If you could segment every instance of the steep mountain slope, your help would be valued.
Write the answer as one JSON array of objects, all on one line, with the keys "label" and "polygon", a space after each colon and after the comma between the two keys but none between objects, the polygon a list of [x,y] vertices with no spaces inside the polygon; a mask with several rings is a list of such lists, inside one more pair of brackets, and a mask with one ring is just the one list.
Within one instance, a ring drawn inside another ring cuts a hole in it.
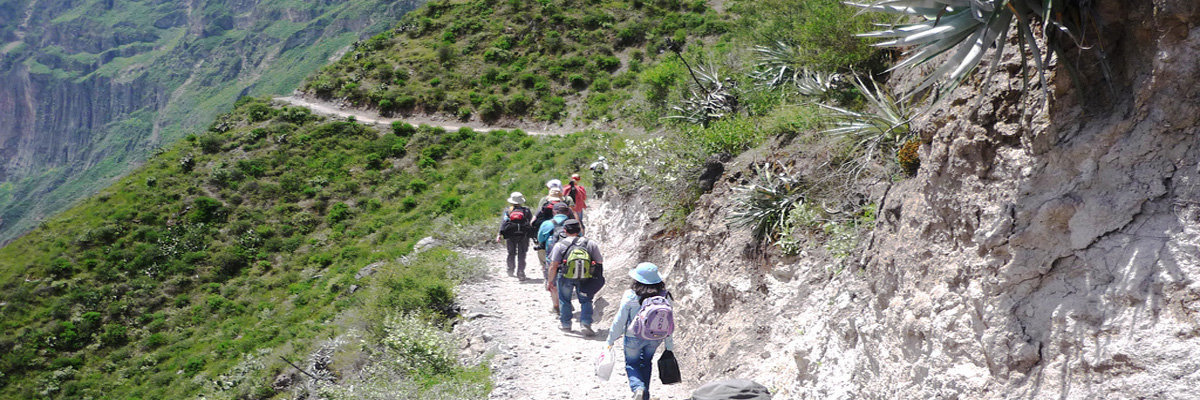
[{"label": "steep mountain slope", "polygon": [[289,93],[302,78],[328,62],[329,58],[359,37],[381,31],[421,1],[299,2],[288,0],[268,0],[231,3],[210,1],[87,1],[37,0],[8,2],[0,6],[0,112],[0,244],[24,232],[39,221],[103,187],[146,158],[149,153],[203,127],[241,95]]}]

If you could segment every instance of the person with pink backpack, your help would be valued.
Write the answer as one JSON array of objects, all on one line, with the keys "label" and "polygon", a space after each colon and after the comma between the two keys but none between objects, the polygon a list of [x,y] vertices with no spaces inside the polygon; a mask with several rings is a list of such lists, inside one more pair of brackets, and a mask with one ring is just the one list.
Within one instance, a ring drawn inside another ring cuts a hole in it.
[{"label": "person with pink backpack", "polygon": [[649,400],[649,387],[653,365],[653,357],[660,344],[665,345],[664,358],[670,357],[674,361],[674,344],[671,336],[674,331],[674,320],[670,294],[667,290],[655,264],[642,262],[628,274],[634,279],[630,289],[624,295],[607,339],[607,345],[611,348],[617,339],[624,335],[625,368],[634,400]]}]

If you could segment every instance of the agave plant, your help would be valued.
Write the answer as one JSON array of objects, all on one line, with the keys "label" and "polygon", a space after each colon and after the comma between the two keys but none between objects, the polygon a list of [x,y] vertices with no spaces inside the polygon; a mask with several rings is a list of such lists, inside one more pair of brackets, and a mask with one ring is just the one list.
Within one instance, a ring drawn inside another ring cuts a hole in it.
[{"label": "agave plant", "polygon": [[794,84],[800,94],[805,96],[823,98],[836,88],[838,83],[841,79],[839,74],[835,73],[830,73],[818,72],[807,69],[803,69],[794,80]]},{"label": "agave plant", "polygon": [[800,72],[795,66],[800,64],[799,59],[799,49],[795,46],[782,41],[778,41],[769,46],[757,45],[753,49],[758,55],[758,61],[751,76],[761,84],[773,88],[782,86],[790,82],[794,82]]},{"label": "agave plant", "polygon": [[807,68],[798,68],[797,65],[801,65],[799,47],[778,40],[771,46],[756,45],[754,50],[758,55],[758,62],[750,76],[764,86],[775,88],[789,84],[793,84],[801,95],[812,97],[823,97],[834,88],[838,80],[838,74],[813,71]]},{"label": "agave plant", "polygon": [[692,73],[695,84],[690,89],[690,96],[679,106],[671,107],[676,113],[664,118],[673,119],[680,119],[688,122],[707,126],[709,122],[720,119],[737,110],[738,100],[733,81],[721,77],[716,67],[712,65],[697,67]]},{"label": "agave plant", "polygon": [[774,240],[784,223],[790,211],[798,204],[803,201],[804,185],[800,178],[790,173],[786,167],[768,162],[756,167],[756,177],[754,182],[734,188],[739,206],[729,217],[729,223],[734,226],[750,226],[754,235],[759,241]]},{"label": "agave plant", "polygon": [[[1078,7],[1071,6],[1069,1],[1039,0],[881,0],[868,4],[848,3],[872,11],[920,17],[923,21],[859,35],[865,37],[887,39],[874,45],[884,47],[912,47],[906,52],[907,58],[892,68],[908,67],[923,63],[948,51],[952,51],[950,58],[929,75],[914,92],[918,92],[936,84],[945,84],[945,89],[952,88],[964,79],[980,62],[989,48],[996,47],[987,75],[991,75],[998,65],[1009,32],[1015,19],[1022,47],[1028,45],[1036,66],[1038,79],[1046,91],[1044,52],[1034,39],[1034,29],[1038,27],[1047,38],[1047,47],[1060,54],[1063,49],[1062,43],[1064,37],[1074,40],[1079,29],[1073,22],[1082,19],[1062,15],[1081,15]],[[1040,28],[1033,20],[1042,20]]]},{"label": "agave plant", "polygon": [[843,136],[854,142],[854,148],[863,150],[853,167],[859,170],[881,154],[888,153],[906,139],[910,132],[910,123],[914,115],[906,100],[895,96],[881,87],[870,77],[870,88],[860,78],[855,77],[853,84],[867,100],[867,107],[865,111],[856,111],[831,105],[819,104],[827,112],[827,116],[834,121],[834,127],[825,130],[824,133]]}]

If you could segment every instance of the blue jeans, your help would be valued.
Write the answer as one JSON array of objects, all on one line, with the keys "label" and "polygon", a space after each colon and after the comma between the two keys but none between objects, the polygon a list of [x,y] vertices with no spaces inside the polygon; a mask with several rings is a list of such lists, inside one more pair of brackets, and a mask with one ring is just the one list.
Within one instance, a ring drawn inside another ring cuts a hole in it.
[{"label": "blue jeans", "polygon": [[559,274],[556,281],[560,313],[560,321],[562,326],[566,327],[570,327],[574,309],[573,308],[571,298],[572,292],[575,292],[580,304],[581,313],[580,318],[580,323],[586,325],[591,325],[593,316],[593,302],[592,295],[586,293],[579,289],[581,284],[580,280],[574,279],[568,279]]},{"label": "blue jeans", "polygon": [[649,399],[649,388],[653,364],[653,357],[662,340],[646,340],[626,334],[624,339],[625,367],[628,378],[631,391],[635,391],[642,388],[646,394],[646,399]]}]

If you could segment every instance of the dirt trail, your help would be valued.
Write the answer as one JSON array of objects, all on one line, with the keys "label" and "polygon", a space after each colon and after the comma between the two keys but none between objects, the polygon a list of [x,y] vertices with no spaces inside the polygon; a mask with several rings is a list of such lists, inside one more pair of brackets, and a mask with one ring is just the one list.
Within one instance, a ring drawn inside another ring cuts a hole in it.
[{"label": "dirt trail", "polygon": [[[505,274],[505,251],[502,244],[491,246],[480,255],[488,261],[490,277],[482,282],[464,285],[459,288],[459,300],[467,321],[457,327],[456,331],[464,341],[464,352],[475,357],[490,355],[495,386],[490,399],[629,399],[631,395],[623,367],[623,358],[620,346],[621,340],[617,341],[617,361],[610,381],[601,381],[593,372],[596,358],[604,348],[610,325],[622,294],[630,282],[625,272],[637,262],[631,257],[634,243],[619,240],[607,245],[602,240],[601,251],[605,258],[607,285],[596,297],[593,329],[598,333],[587,339],[579,334],[580,324],[575,320],[571,334],[559,331],[557,314],[551,314],[551,300],[545,290],[535,252],[531,248],[528,255],[527,275],[540,278],[521,283]],[[690,382],[668,386],[660,385],[656,368],[651,383],[652,399],[669,400],[688,399]],[[593,229],[589,223],[589,230],[598,231],[588,235],[603,239],[610,236],[600,225]],[[605,213],[599,211],[597,217],[603,217]]]},{"label": "dirt trail", "polygon": [[424,124],[452,131],[467,127],[479,132],[488,132],[494,130],[505,130],[520,129],[530,135],[562,135],[570,132],[563,130],[529,130],[517,127],[491,126],[471,124],[456,125],[428,117],[390,118],[381,116],[373,110],[357,109],[347,109],[335,104],[319,100],[295,96],[274,97],[274,100],[281,103],[309,108],[316,114],[341,118],[347,118],[352,116],[359,122],[381,125],[388,125],[396,121],[403,121],[415,125]]}]

